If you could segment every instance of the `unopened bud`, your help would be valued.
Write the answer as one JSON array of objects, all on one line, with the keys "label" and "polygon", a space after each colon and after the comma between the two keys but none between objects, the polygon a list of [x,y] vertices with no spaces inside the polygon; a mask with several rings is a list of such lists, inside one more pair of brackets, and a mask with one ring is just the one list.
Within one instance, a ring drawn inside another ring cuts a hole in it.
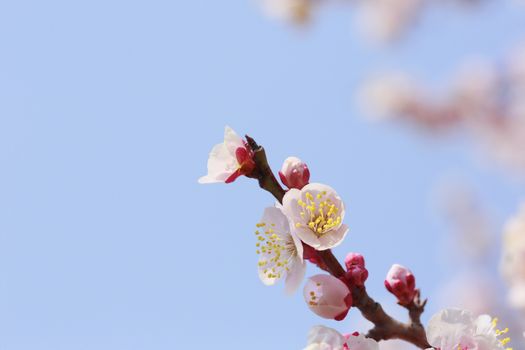
[{"label": "unopened bud", "polygon": [[415,287],[415,278],[410,270],[398,264],[394,264],[390,269],[387,275],[385,282],[385,286],[389,292],[393,294],[398,300],[399,304],[403,305],[407,305],[411,303],[416,295],[417,291]]},{"label": "unopened bud", "polygon": [[291,189],[292,188],[301,189],[309,183],[310,175],[309,169],[306,164],[296,157],[288,157],[284,162],[280,172],[279,173],[280,178],[284,185]]},{"label": "unopened bud", "polygon": [[349,253],[348,253],[345,259],[345,264],[347,269],[349,269],[351,265],[356,265],[364,267],[365,265],[365,261],[363,255],[356,253],[351,252]]},{"label": "unopened bud", "polygon": [[307,304],[310,309],[319,316],[328,319],[341,320],[345,318],[352,304],[352,297],[349,288],[340,280],[330,275],[320,274],[310,278],[305,285],[304,290],[304,297]]},{"label": "unopened bud", "polygon": [[353,285],[361,287],[363,286],[368,277],[368,272],[365,266],[365,262],[364,258],[361,254],[357,253],[349,253],[345,259],[345,264],[347,269],[346,276],[347,280]]}]

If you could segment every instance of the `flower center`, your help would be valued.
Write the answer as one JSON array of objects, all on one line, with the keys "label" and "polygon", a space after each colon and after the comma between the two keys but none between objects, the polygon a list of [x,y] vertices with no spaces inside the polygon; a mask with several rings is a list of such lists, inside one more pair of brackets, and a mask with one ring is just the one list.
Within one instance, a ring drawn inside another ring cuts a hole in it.
[{"label": "flower center", "polygon": [[[314,196],[308,192],[305,194],[306,202],[302,200],[298,200],[297,203],[302,209],[300,213],[301,218],[307,221],[308,228],[314,232],[319,238],[335,227],[338,227],[341,223],[342,219],[339,213],[340,209],[334,204],[330,198],[325,199],[326,191],[324,191]],[[302,223],[297,223],[295,227],[301,227]]]},{"label": "flower center", "polygon": [[262,269],[265,276],[270,279],[280,279],[284,273],[289,271],[289,266],[293,257],[298,254],[292,237],[290,234],[279,235],[274,231],[275,224],[268,224],[261,222],[256,225],[258,229],[254,232],[257,238],[256,246],[257,248],[256,253],[260,255],[260,259],[258,263],[259,267]]}]

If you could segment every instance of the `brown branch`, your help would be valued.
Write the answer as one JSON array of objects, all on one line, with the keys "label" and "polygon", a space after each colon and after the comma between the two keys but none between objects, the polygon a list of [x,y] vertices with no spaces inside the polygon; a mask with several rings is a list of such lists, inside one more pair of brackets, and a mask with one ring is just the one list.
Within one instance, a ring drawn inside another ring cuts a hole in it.
[{"label": "brown branch", "polygon": [[[352,294],[353,302],[353,306],[358,308],[363,316],[375,325],[365,336],[375,339],[376,341],[394,339],[400,339],[411,343],[422,349],[426,349],[431,347],[428,343],[423,325],[421,324],[420,317],[423,312],[427,301],[420,302],[420,293],[418,290],[416,297],[412,303],[404,306],[409,312],[410,322],[405,324],[394,319],[385,312],[380,304],[373,300],[367,293],[365,287],[349,286]],[[250,148],[254,153],[253,158],[257,168],[248,176],[257,179],[261,188],[269,192],[281,203],[286,192],[276,179],[268,163],[264,148],[256,143],[254,139],[246,135],[246,139]],[[343,280],[345,276],[345,270],[334,255],[331,250],[316,251],[322,262],[322,266],[332,275]]]},{"label": "brown branch", "polygon": [[352,292],[355,307],[358,307],[364,317],[374,324],[374,328],[369,331],[366,336],[377,340],[401,339],[411,343],[423,349],[432,348],[427,340],[425,330],[420,321],[420,316],[423,312],[426,301],[421,305],[414,305],[409,311],[410,323],[402,323],[394,319],[385,312],[380,304],[374,301],[367,293],[365,288],[353,287]]},{"label": "brown branch", "polygon": [[255,163],[256,167],[254,171],[250,176],[251,177],[258,179],[259,185],[261,188],[269,192],[281,203],[284,196],[286,192],[281,186],[275,177],[269,165],[264,148],[256,143],[254,139],[246,135],[246,139],[251,149],[254,153],[253,159]]}]

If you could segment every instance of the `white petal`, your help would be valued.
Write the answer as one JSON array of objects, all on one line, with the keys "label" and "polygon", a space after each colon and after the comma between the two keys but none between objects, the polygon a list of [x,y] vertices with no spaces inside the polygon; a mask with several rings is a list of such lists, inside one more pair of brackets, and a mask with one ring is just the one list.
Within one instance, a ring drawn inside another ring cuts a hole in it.
[{"label": "white petal", "polygon": [[327,185],[319,183],[311,183],[307,185],[302,189],[303,192],[307,191],[311,193],[313,196],[314,192],[316,194],[326,191],[328,196],[329,195],[337,192],[333,189],[333,188]]},{"label": "white petal", "polygon": [[285,292],[289,295],[294,293],[298,288],[301,284],[304,278],[306,270],[306,265],[302,259],[298,257],[292,263],[286,277],[285,282]]},{"label": "white petal", "polygon": [[362,334],[360,334],[356,336],[352,335],[348,338],[347,342],[349,349],[354,350],[379,350],[379,346],[377,342],[373,339],[369,338],[367,338]]},{"label": "white petal", "polygon": [[474,335],[474,320],[472,314],[467,311],[459,309],[445,309],[434,315],[429,321],[427,329],[427,337],[429,342],[432,346],[444,349],[452,348],[468,338]]},{"label": "white petal", "polygon": [[333,350],[341,350],[346,342],[346,338],[337,331],[331,328],[322,326],[315,326],[309,331],[308,338],[308,346],[304,349]]},{"label": "white petal", "polygon": [[293,230],[293,234],[295,235],[302,241],[308,245],[316,249],[321,246],[319,239],[315,233],[311,230],[310,229],[303,226],[304,227],[298,227],[292,228]]},{"label": "white petal", "polygon": [[476,330],[476,334],[493,334],[494,332],[494,326],[492,321],[492,317],[488,315],[481,315],[476,318],[475,322]]},{"label": "white petal", "polygon": [[[297,236],[294,231],[290,232],[292,238],[296,249],[297,255],[300,259],[302,262],[303,260],[303,255],[304,251],[303,247],[302,242],[298,236]],[[291,230],[291,227],[290,228]]]},{"label": "white petal", "polygon": [[224,144],[221,143],[214,146],[209,155],[207,166],[208,170],[208,174],[200,178],[198,182],[202,184],[209,183],[224,182],[229,176],[235,172],[238,166],[237,160],[231,156]]},{"label": "white petal", "polygon": [[276,265],[272,265],[268,264],[267,266],[261,267],[258,268],[258,274],[261,281],[267,286],[271,286],[277,283],[280,279],[281,278],[269,278],[264,272],[265,269],[271,269],[271,268]]},{"label": "white petal", "polygon": [[267,207],[264,211],[263,218],[262,216],[261,222],[267,224],[265,225],[270,225],[277,235],[281,237],[287,237],[290,233],[290,228],[289,223],[287,218],[279,208],[273,207]]},{"label": "white petal", "polygon": [[297,203],[301,198],[301,191],[297,189],[291,189],[287,191],[283,199],[283,210],[285,214],[288,218],[293,226],[298,222],[300,223],[304,221],[300,215],[301,209]]},{"label": "white petal", "polygon": [[233,156],[235,156],[237,148],[241,147],[245,147],[244,143],[242,138],[236,134],[234,130],[228,126],[225,127],[224,138],[224,143],[229,153]]},{"label": "white petal", "polygon": [[320,250],[324,250],[333,248],[341,244],[349,230],[347,225],[343,224],[337,229],[329,231],[323,235],[319,239],[319,246],[315,249]]}]

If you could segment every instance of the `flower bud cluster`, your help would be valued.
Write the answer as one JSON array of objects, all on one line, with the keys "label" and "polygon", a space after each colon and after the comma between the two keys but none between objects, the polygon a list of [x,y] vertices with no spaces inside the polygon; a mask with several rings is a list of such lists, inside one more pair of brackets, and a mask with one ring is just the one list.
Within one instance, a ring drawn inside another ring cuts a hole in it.
[{"label": "flower bud cluster", "polygon": [[346,278],[350,284],[359,287],[363,287],[365,282],[368,277],[368,271],[365,266],[365,262],[364,258],[361,254],[357,253],[349,253],[346,257],[345,261],[345,265],[347,270],[346,274]]}]

